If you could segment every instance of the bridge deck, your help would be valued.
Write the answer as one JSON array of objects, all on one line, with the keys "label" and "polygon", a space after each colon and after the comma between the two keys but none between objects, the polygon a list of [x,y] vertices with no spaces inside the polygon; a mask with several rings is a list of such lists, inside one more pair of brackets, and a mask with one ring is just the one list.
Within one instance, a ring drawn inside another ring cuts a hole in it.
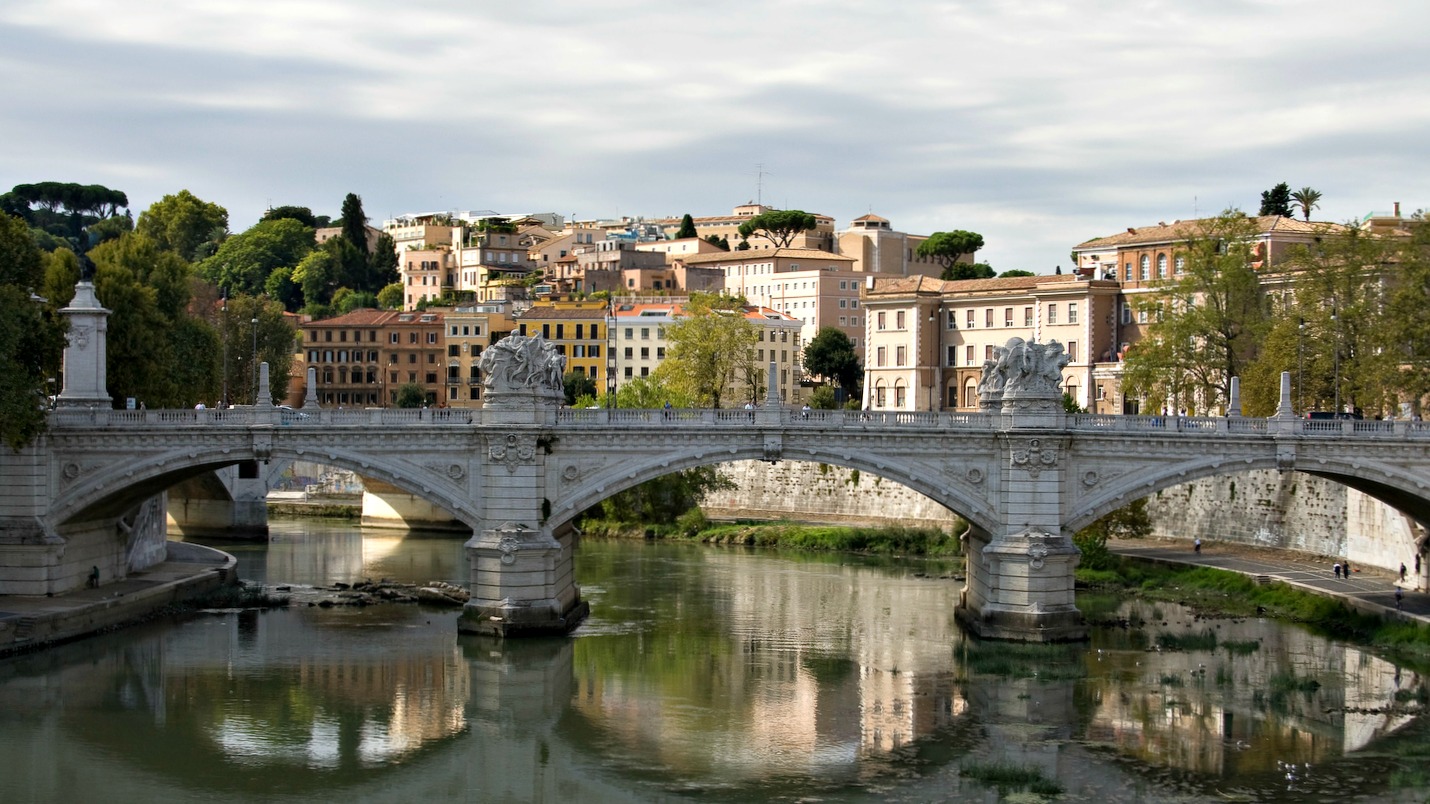
[{"label": "bridge deck", "polygon": [[[273,425],[310,428],[325,427],[416,426],[467,427],[504,424],[484,409],[428,408],[321,409],[300,411],[248,408],[188,410],[121,410],[62,408],[51,412],[50,423],[53,428],[235,426]],[[670,427],[697,426],[749,427],[752,423],[789,427],[868,429],[872,427],[921,428],[944,431],[993,431],[1001,428],[1005,418],[1000,414],[975,413],[768,409],[676,409],[670,410],[569,408],[550,411],[545,426],[626,425]],[[1073,414],[1065,418],[1065,429],[1083,432],[1208,435],[1213,434],[1261,435],[1280,434],[1314,437],[1430,438],[1430,423],[1407,420],[1327,420]]]}]

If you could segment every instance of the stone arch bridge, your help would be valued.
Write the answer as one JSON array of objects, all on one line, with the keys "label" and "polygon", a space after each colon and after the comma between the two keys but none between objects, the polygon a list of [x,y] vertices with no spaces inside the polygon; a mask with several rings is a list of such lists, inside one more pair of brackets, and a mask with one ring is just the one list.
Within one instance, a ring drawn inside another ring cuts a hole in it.
[{"label": "stone arch bridge", "polygon": [[[958,616],[984,636],[1043,641],[1081,637],[1084,629],[1073,603],[1074,531],[1133,500],[1201,477],[1260,469],[1299,471],[1339,481],[1393,505],[1422,524],[1430,522],[1430,425],[1408,421],[1305,421],[1286,415],[1272,419],[1075,415],[1049,410],[962,414],[786,410],[773,404],[752,410],[566,410],[551,395],[499,393],[486,410],[309,410],[297,413],[269,407],[219,410],[56,409],[48,433],[25,451],[1,455],[0,593],[60,593],[83,584],[91,567],[118,551],[147,500],[177,482],[225,466],[282,459],[314,460],[354,470],[431,501],[473,530],[468,550],[473,598],[462,618],[462,630],[510,635],[566,631],[586,613],[572,574],[572,517],[616,492],[677,470],[746,459],[812,461],[859,469],[908,485],[970,521],[968,578]],[[123,574],[123,566],[106,566],[105,578]]]}]

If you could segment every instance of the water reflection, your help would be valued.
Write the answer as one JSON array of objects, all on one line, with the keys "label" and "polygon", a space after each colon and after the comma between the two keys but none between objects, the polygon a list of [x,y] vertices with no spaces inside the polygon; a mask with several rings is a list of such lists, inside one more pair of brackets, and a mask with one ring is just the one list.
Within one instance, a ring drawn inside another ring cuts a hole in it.
[{"label": "water reflection", "polygon": [[[953,582],[855,562],[643,544],[586,543],[577,570],[593,616],[571,639],[506,642],[456,635],[455,611],[399,606],[230,613],[127,631],[0,663],[0,801],[151,801],[164,796],[221,801],[266,797],[537,801],[622,801],[693,796],[718,800],[997,800],[997,791],[961,772],[979,763],[1019,767],[1060,785],[1069,800],[1129,801],[1232,796],[1247,800],[1332,800],[1353,784],[1360,795],[1419,801],[1421,780],[1394,752],[1422,743],[1426,725],[1409,714],[1424,682],[1416,672],[1291,627],[1261,621],[1199,620],[1176,606],[1089,599],[1085,608],[1120,624],[1096,629],[1091,646],[1021,646],[965,640],[952,621]],[[319,528],[246,553],[245,566],[270,582],[316,583],[381,576],[412,581],[454,577],[463,565],[460,538],[362,538],[340,528]]]}]

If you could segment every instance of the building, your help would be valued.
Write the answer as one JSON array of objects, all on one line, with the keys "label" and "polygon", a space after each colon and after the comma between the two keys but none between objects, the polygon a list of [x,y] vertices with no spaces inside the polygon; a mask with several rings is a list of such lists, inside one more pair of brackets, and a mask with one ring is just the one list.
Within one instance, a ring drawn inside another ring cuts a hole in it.
[{"label": "building", "polygon": [[[704,240],[712,236],[725,239],[733,249],[746,239],[739,234],[739,227],[751,218],[764,213],[779,210],[752,201],[735,207],[728,216],[693,217],[698,239]],[[834,219],[830,216],[813,213],[816,223],[815,228],[796,235],[786,247],[831,252],[835,249]],[[660,219],[656,223],[662,233],[662,240],[671,240],[680,229],[682,217]],[[750,249],[768,251],[776,248],[772,242],[756,234],[747,240]]]},{"label": "building", "polygon": [[607,359],[609,352],[607,321],[608,306],[604,300],[573,301],[548,299],[538,301],[513,317],[516,334],[527,336],[539,336],[553,343],[566,359],[566,373],[577,371],[584,373],[594,381],[598,389],[605,389],[607,380]]},{"label": "building", "polygon": [[[612,331],[615,357],[613,367],[616,373],[615,387],[635,379],[650,376],[666,358],[669,346],[668,329],[685,315],[686,297],[655,298],[645,297],[620,297],[612,300]],[[757,328],[758,340],[753,355],[755,378],[736,377],[729,398],[762,404],[770,362],[775,364],[779,396],[785,404],[802,404],[808,396],[803,388],[801,323],[793,317],[760,305],[747,305],[739,312]]]},{"label": "building", "polygon": [[695,255],[678,259],[675,265],[689,268],[715,269],[723,277],[723,290],[730,295],[743,296],[750,304],[772,308],[799,320],[802,325],[801,340],[806,343],[813,339],[822,326],[836,327],[850,338],[861,355],[865,335],[860,300],[862,275],[850,269],[854,258],[822,251],[792,248],[768,250],[753,249]]},{"label": "building", "polygon": [[[909,234],[893,230],[890,220],[871,213],[854,219],[847,230],[839,233],[837,239],[837,253],[854,258],[852,269],[859,272],[896,276],[923,275],[938,279],[942,273],[942,266],[938,261],[917,254],[919,246],[928,240],[927,236]],[[961,256],[959,262],[972,263],[975,255],[970,254]]]},{"label": "building", "polygon": [[481,407],[482,392],[481,355],[484,350],[514,330],[511,305],[504,303],[461,305],[442,311],[445,330],[445,394],[442,398],[447,406],[472,408]]},{"label": "building", "polygon": [[1096,366],[1114,359],[1113,348],[1118,339],[1114,313],[1120,300],[1118,283],[1107,280],[1088,280],[1070,274],[942,282],[922,276],[888,279],[868,276],[863,299],[866,329],[864,405],[870,410],[978,410],[977,388],[985,361],[993,358],[994,350],[1015,337],[1042,342],[1058,340],[1072,360],[1064,371],[1063,389],[1081,406],[1097,412],[1115,412],[1115,389],[1093,383]]},{"label": "building", "polygon": [[435,311],[419,313],[362,309],[332,318],[305,323],[301,326],[303,349],[307,366],[316,369],[316,394],[320,405],[331,407],[389,406],[396,403],[398,388],[409,383],[421,386],[428,404],[435,404],[445,397],[442,374],[444,343],[442,313]]}]

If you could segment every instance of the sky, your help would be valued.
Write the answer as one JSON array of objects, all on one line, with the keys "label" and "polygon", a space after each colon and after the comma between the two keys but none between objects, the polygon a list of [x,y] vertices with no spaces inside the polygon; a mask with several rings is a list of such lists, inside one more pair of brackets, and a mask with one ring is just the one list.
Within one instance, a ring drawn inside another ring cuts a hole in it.
[{"label": "sky", "polygon": [[124,190],[136,215],[162,197],[185,189],[228,210],[233,232],[250,227],[269,206],[300,205],[337,218],[344,195],[357,192],[372,223],[407,213],[485,209],[594,218],[724,215],[747,200],[833,216],[838,230],[870,211],[915,234],[965,228],[986,238],[978,258],[996,268],[1051,273],[1079,242],[1138,226],[1211,215],[1232,206],[1255,214],[1262,192],[1282,181],[1324,194],[1313,219],[1343,222],[1400,203],[1406,213],[1430,206],[1430,46],[1430,5],[1406,0],[1248,0],[1039,2],[1035,0],[668,2],[400,3],[383,0],[3,0],[0,20],[0,192],[18,183],[70,181]]}]

